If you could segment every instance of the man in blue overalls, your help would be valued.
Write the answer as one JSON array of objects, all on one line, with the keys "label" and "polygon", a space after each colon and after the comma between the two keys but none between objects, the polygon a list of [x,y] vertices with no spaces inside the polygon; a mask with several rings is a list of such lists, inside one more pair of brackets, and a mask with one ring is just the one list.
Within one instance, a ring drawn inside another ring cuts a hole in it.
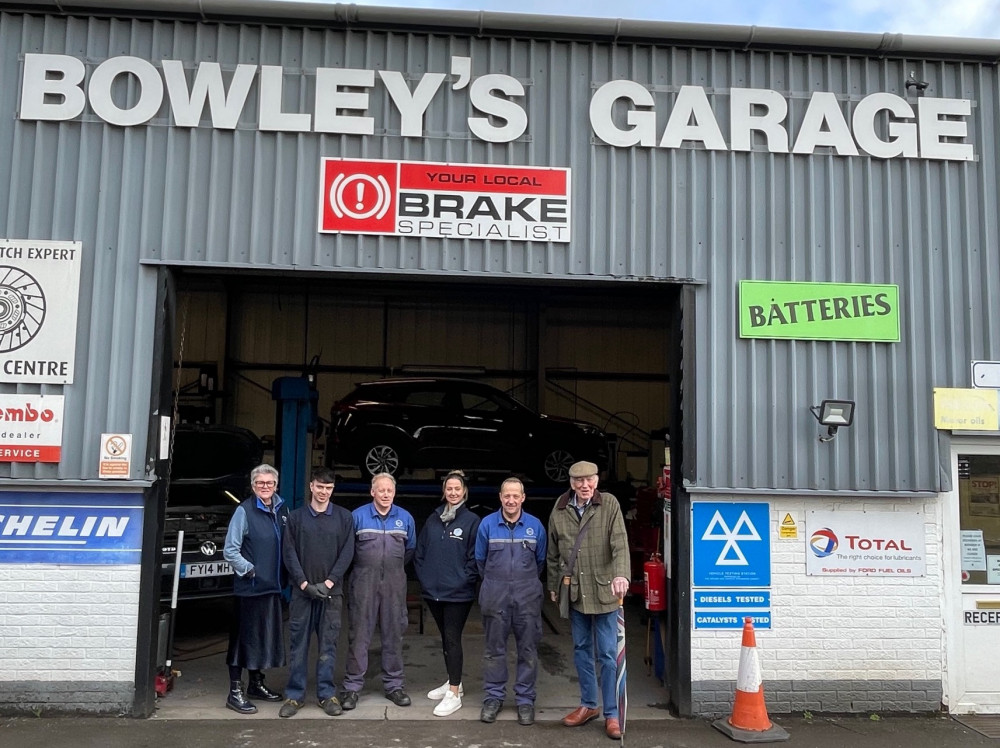
[{"label": "man in blue overalls", "polygon": [[517,651],[517,669],[514,690],[519,724],[533,724],[538,666],[537,649],[542,633],[543,586],[540,579],[546,557],[546,535],[543,525],[537,518],[522,511],[525,496],[523,484],[516,477],[503,481],[500,492],[501,510],[482,519],[477,536],[475,555],[482,582],[479,599],[485,634],[484,665],[484,702],[479,719],[485,723],[493,723],[502,707],[508,679],[507,658],[507,640],[513,632]]},{"label": "man in blue overalls", "polygon": [[374,501],[352,511],[355,536],[354,558],[346,589],[348,608],[349,644],[341,702],[343,710],[355,709],[368,666],[368,652],[376,624],[380,629],[384,696],[398,706],[410,706],[411,700],[404,690],[402,639],[409,620],[406,604],[407,578],[404,568],[415,552],[416,540],[415,521],[408,511],[394,505],[395,480],[391,474],[383,473],[373,476],[370,494]]}]

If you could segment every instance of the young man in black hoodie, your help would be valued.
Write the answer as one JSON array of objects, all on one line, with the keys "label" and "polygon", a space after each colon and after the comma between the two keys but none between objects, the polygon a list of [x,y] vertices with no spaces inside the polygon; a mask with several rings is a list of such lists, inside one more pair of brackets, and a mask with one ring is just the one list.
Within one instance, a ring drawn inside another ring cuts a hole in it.
[{"label": "young man in black hoodie", "polygon": [[285,689],[286,700],[279,712],[279,717],[292,717],[303,706],[306,687],[310,634],[316,633],[319,655],[316,668],[318,703],[327,715],[336,716],[342,714],[342,707],[336,696],[334,678],[337,644],[341,628],[343,601],[343,578],[354,556],[354,530],[351,512],[331,502],[336,477],[329,468],[318,468],[313,472],[309,486],[311,497],[309,503],[292,511],[289,516],[283,544],[283,558],[292,588],[289,615],[291,658],[288,682]]}]

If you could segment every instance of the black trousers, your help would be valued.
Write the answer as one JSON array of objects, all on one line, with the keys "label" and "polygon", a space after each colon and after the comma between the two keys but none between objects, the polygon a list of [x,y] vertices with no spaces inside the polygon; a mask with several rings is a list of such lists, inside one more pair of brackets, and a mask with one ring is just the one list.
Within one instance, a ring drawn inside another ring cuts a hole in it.
[{"label": "black trousers", "polygon": [[462,644],[462,634],[474,601],[450,602],[443,602],[425,598],[428,607],[441,633],[443,653],[450,685],[457,686],[461,684],[464,661],[464,656]]}]

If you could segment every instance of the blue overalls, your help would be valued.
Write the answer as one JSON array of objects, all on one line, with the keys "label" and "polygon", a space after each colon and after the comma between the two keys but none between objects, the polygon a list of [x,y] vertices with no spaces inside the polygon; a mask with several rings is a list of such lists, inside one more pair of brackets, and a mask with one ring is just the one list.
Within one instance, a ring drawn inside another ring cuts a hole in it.
[{"label": "blue overalls", "polygon": [[537,518],[523,512],[512,528],[499,511],[483,519],[477,534],[476,559],[482,581],[479,598],[485,634],[484,663],[484,682],[485,700],[504,701],[508,677],[507,660],[507,640],[513,632],[517,651],[517,668],[514,692],[517,705],[535,703],[538,666],[537,649],[542,633],[541,615],[544,591],[540,575],[545,566],[546,550],[546,535],[543,525]]},{"label": "blue overalls", "polygon": [[385,517],[378,514],[373,502],[354,510],[355,550],[353,563],[345,591],[348,608],[349,646],[343,684],[344,690],[358,692],[362,690],[368,665],[368,652],[375,626],[379,627],[381,638],[383,681],[385,693],[404,688],[402,646],[402,638],[408,624],[406,603],[407,581],[404,565],[412,558],[416,544],[415,522],[407,511],[394,505]]}]

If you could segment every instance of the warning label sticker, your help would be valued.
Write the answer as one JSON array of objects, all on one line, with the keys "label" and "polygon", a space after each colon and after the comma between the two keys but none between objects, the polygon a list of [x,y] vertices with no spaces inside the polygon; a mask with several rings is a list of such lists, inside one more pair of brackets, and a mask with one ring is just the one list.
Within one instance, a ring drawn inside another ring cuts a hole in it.
[{"label": "warning label sticker", "polygon": [[790,514],[791,513],[786,513],[779,526],[779,537],[783,539],[798,539],[797,524]]},{"label": "warning label sticker", "polygon": [[447,163],[326,158],[322,160],[318,231],[323,233],[383,234],[422,237],[545,242],[570,242],[570,169]]}]

